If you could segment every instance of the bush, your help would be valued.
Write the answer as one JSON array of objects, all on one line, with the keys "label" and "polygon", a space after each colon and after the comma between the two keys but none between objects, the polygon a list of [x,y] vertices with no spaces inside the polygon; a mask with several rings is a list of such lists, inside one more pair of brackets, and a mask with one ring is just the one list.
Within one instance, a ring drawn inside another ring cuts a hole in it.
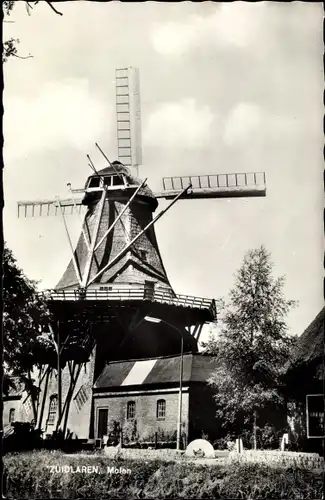
[{"label": "bush", "polygon": [[3,441],[4,452],[14,451],[27,450],[35,449],[40,447],[42,442],[42,431],[35,429],[33,425],[29,422],[17,422],[12,422],[13,432],[6,437]]},{"label": "bush", "polygon": [[118,421],[111,419],[108,422],[107,430],[108,438],[108,444],[115,446],[119,443],[120,439],[121,424]]},{"label": "bush", "polygon": [[266,424],[263,428],[257,427],[257,447],[260,449],[280,449],[280,442],[283,435],[286,430],[284,429],[277,429],[274,425]]},{"label": "bush", "polygon": [[235,439],[236,439],[233,435],[227,434],[226,436],[216,439],[213,443],[213,445],[214,449],[219,450],[229,450],[230,446],[229,443],[232,443],[231,449],[232,448],[235,446]]},{"label": "bush", "polygon": [[[82,498],[95,499],[117,498],[149,498],[153,499],[178,498],[240,498],[248,500],[274,499],[279,500],[321,500],[323,491],[322,470],[310,470],[302,468],[268,466],[263,464],[228,464],[200,465],[184,461],[175,463],[158,460],[147,461],[143,460],[113,460],[101,455],[75,456],[67,456],[59,452],[12,453],[4,457],[4,463],[8,478],[7,499],[18,498],[30,499],[41,498],[73,499]],[[95,465],[106,471],[106,467],[122,467],[131,469],[131,474],[50,473],[49,465],[71,465],[75,467],[85,465]]]},{"label": "bush", "polygon": [[139,439],[139,435],[137,429],[137,421],[135,420],[127,420],[124,424],[122,429],[123,439],[123,443],[137,442]]}]

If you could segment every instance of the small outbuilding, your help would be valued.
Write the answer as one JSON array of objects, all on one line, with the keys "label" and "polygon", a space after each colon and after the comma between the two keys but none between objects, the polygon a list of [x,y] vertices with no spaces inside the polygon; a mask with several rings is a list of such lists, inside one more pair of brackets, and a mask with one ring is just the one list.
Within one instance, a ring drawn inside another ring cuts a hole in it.
[{"label": "small outbuilding", "polygon": [[112,423],[117,423],[122,430],[133,425],[137,435],[134,439],[140,441],[152,442],[156,439],[163,441],[175,441],[179,419],[180,401],[180,381],[182,386],[181,410],[182,418],[182,439],[185,443],[203,436],[208,436],[211,441],[217,434],[218,428],[213,392],[207,381],[216,367],[214,358],[198,354],[186,353],[183,357],[183,372],[181,378],[181,356],[173,356],[109,362],[104,368],[94,385],[93,394],[94,422],[95,438],[101,438],[108,433],[108,429],[112,428]]}]

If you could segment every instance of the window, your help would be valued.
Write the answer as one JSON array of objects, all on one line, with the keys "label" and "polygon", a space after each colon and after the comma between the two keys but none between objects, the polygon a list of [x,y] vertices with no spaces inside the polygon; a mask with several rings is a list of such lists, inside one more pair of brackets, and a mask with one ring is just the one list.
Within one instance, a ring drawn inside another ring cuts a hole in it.
[{"label": "window", "polygon": [[140,256],[142,260],[147,261],[147,250],[141,249],[140,250]]},{"label": "window", "polygon": [[154,288],[155,284],[154,282],[145,280],[144,287],[144,299],[146,299],[153,300],[154,296]]},{"label": "window", "polygon": [[51,425],[54,424],[57,410],[58,400],[57,395],[52,395],[50,398],[49,410],[47,423]]},{"label": "window", "polygon": [[122,176],[113,175],[115,176],[112,177],[113,181],[112,185],[115,186],[124,185],[124,181]]},{"label": "window", "polygon": [[32,404],[31,399],[30,397],[26,397],[28,398],[24,401],[23,405],[26,412],[27,413],[31,412],[32,410]]},{"label": "window", "polygon": [[135,402],[133,401],[129,401],[127,404],[127,419],[131,419],[135,418]]},{"label": "window", "polygon": [[161,399],[157,401],[157,419],[160,420],[164,420],[166,416],[166,400],[162,399]]},{"label": "window", "polygon": [[93,177],[91,178],[90,178],[88,186],[90,188],[94,188],[99,187],[100,183],[100,178],[98,177]]},{"label": "window", "polygon": [[15,409],[13,408],[11,408],[9,412],[9,423],[10,423],[14,422],[15,418]]},{"label": "window", "polygon": [[74,399],[76,405],[78,409],[79,411],[88,399],[88,395],[87,394],[84,386],[82,385],[79,390]]},{"label": "window", "polygon": [[104,186],[111,186],[111,181],[112,177],[110,176],[105,176],[104,179]]}]

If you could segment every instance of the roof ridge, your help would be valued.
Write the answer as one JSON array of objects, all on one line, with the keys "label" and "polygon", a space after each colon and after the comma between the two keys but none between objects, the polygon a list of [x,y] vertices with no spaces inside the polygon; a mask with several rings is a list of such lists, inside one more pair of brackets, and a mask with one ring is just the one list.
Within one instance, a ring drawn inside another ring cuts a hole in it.
[{"label": "roof ridge", "polygon": [[[129,359],[117,360],[108,361],[105,366],[109,364],[127,362],[134,362],[141,361],[156,360],[161,359],[176,358],[181,356],[180,352],[179,354],[175,354],[163,356],[153,356],[145,358],[133,358]],[[183,356],[193,355],[191,356],[197,355],[200,353],[185,352],[184,351]]]}]

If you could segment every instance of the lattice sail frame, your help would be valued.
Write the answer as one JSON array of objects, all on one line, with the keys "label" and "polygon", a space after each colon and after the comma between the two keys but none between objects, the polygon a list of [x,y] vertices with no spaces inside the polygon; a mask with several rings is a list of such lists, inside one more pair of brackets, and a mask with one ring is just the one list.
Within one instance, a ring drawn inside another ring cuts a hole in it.
[{"label": "lattice sail frame", "polygon": [[142,163],[141,132],[141,114],[139,69],[132,67],[115,69],[116,89],[116,112],[117,134],[117,148],[118,158],[124,165],[138,168]]}]

